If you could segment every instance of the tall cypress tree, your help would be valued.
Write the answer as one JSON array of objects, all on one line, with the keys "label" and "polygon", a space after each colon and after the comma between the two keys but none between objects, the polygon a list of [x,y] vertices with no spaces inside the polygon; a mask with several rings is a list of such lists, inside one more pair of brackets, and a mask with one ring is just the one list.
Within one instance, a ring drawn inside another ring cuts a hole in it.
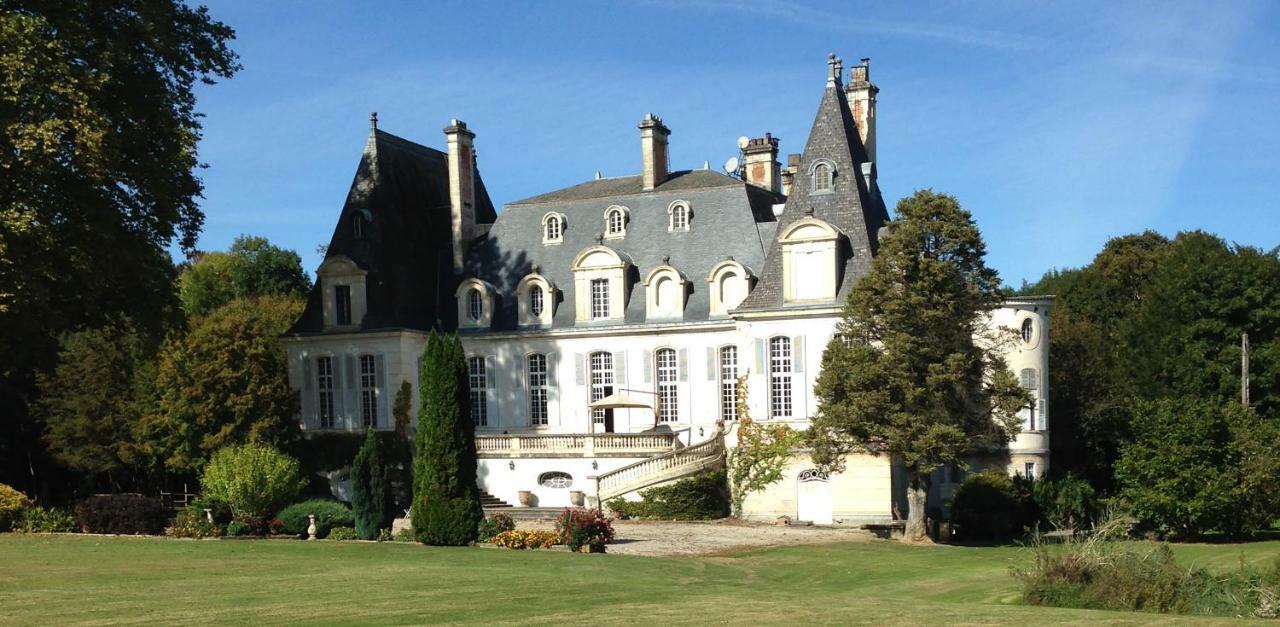
[{"label": "tall cypress tree", "polygon": [[352,465],[352,501],[356,532],[361,539],[372,540],[378,537],[380,530],[389,525],[391,508],[389,471],[382,448],[381,440],[371,427]]},{"label": "tall cypress tree", "polygon": [[477,467],[473,425],[470,420],[470,402],[468,372],[461,340],[455,335],[443,339],[433,331],[429,336],[424,350],[419,384],[420,400],[416,446],[414,503],[412,517],[414,532],[420,542],[435,545],[464,545],[476,540],[478,524],[483,517],[476,480]]}]

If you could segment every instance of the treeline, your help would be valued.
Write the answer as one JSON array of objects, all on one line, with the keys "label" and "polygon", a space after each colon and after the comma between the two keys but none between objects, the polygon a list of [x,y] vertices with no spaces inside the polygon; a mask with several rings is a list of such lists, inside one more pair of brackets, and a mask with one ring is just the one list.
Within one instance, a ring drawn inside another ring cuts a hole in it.
[{"label": "treeline", "polygon": [[[1273,251],[1229,244],[1217,236],[1197,231],[1182,233],[1171,239],[1150,231],[1111,239],[1091,264],[1079,269],[1052,271],[1020,292],[1057,295],[1050,317],[1050,420],[1053,473],[1081,477],[1152,531],[1188,537],[1212,531],[1246,535],[1268,526],[1280,513],[1280,430],[1280,257]],[[1248,334],[1248,405],[1242,397],[1243,342]]]}]

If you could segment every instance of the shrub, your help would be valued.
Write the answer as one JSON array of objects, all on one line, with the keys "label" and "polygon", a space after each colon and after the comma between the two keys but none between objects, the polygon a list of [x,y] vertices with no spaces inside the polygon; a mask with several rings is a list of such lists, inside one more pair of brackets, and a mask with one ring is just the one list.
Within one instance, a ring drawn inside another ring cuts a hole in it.
[{"label": "shrub", "polygon": [[159,500],[135,494],[93,495],[79,504],[76,511],[76,522],[82,530],[88,533],[139,535],[159,534],[163,531],[167,518],[164,508]]},{"label": "shrub", "polygon": [[253,535],[255,531],[255,526],[240,520],[234,520],[226,526],[226,535],[234,537]]},{"label": "shrub", "polygon": [[642,501],[630,503],[619,498],[609,502],[608,507],[616,514],[624,518],[670,520],[704,520],[728,517],[730,505],[725,471],[721,470],[712,470],[663,486],[650,489],[641,493]]},{"label": "shrub", "polygon": [[336,541],[348,541],[361,539],[353,527],[343,526],[332,528],[325,539]]},{"label": "shrub", "polygon": [[556,522],[556,528],[563,542],[575,551],[587,546],[597,549],[602,549],[605,544],[614,541],[614,531],[611,524],[611,519],[607,518],[598,510],[578,510],[566,508]]},{"label": "shrub", "polygon": [[209,509],[215,523],[221,525],[225,525],[232,521],[233,516],[231,507],[226,502],[207,496],[202,495],[191,501],[187,507],[203,514],[203,509]]},{"label": "shrub", "polygon": [[316,514],[317,538],[325,538],[334,527],[354,527],[354,515],[346,505],[338,501],[330,500],[314,499],[291,505],[280,511],[278,515],[283,533],[305,537],[309,524],[309,514]]},{"label": "shrub", "polygon": [[384,453],[376,432],[371,427],[367,432],[364,442],[352,464],[351,476],[352,484],[352,507],[355,518],[355,528],[361,539],[375,540],[380,530],[390,525],[393,511],[390,484],[390,473],[384,462]]},{"label": "shrub", "polygon": [[18,529],[25,533],[35,533],[74,532],[78,530],[74,513],[67,509],[53,508],[46,509],[35,506],[26,510],[21,525]]},{"label": "shrub", "polygon": [[392,534],[391,535],[391,540],[397,542],[416,542],[417,540],[416,536],[412,528],[406,527]]},{"label": "shrub", "polygon": [[236,517],[243,521],[265,521],[280,507],[292,500],[306,484],[300,475],[298,461],[269,447],[257,444],[220,448],[205,468],[202,481],[206,496],[229,504]]},{"label": "shrub", "polygon": [[183,538],[198,538],[220,537],[225,533],[225,527],[219,523],[209,521],[204,509],[194,502],[177,513],[172,525],[165,529],[165,534],[172,537]]},{"label": "shrub", "polygon": [[0,483],[0,532],[10,531],[20,524],[26,510],[35,507],[35,502],[23,493],[7,485]]},{"label": "shrub", "polygon": [[1034,501],[1031,496],[1029,482],[1021,477],[1011,477],[1002,471],[994,470],[972,475],[957,489],[951,507],[951,519],[957,528],[957,534],[964,540],[1008,539],[1023,532],[1026,527],[1034,525],[1037,519]]},{"label": "shrub", "polygon": [[1091,528],[1097,519],[1099,507],[1093,487],[1084,480],[1069,474],[1059,479],[1049,480],[1039,480],[1032,483],[1032,494],[1041,518],[1042,525],[1055,529],[1074,530]]},{"label": "shrub", "polygon": [[493,536],[489,541],[496,546],[513,549],[530,549],[549,548],[564,543],[559,533],[551,531],[529,530],[507,530]]},{"label": "shrub", "polygon": [[478,540],[481,542],[487,542],[497,535],[504,532],[514,530],[515,526],[514,520],[508,515],[503,513],[495,513],[482,520],[478,528]]}]

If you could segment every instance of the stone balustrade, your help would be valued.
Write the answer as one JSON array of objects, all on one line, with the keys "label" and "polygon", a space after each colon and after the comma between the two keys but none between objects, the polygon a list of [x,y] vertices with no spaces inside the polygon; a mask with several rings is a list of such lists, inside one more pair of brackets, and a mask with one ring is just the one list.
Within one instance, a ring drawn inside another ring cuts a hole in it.
[{"label": "stone balustrade", "polygon": [[482,458],[507,457],[629,457],[654,455],[672,451],[676,445],[676,433],[641,433],[613,434],[525,434],[479,435],[475,437],[478,456]]}]

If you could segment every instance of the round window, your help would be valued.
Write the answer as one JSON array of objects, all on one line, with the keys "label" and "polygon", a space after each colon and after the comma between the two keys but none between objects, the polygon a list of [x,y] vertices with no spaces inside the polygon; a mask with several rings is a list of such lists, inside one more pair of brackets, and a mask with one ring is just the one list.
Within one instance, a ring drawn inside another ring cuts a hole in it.
[{"label": "round window", "polygon": [[539,478],[539,483],[542,487],[557,489],[566,489],[572,486],[572,478],[569,474],[562,472],[548,472],[542,474]]},{"label": "round window", "polygon": [[807,482],[820,481],[824,482],[829,480],[828,474],[815,469],[803,470],[799,475],[797,479],[801,482]]},{"label": "round window", "polygon": [[1021,336],[1024,343],[1031,344],[1034,338],[1034,322],[1030,317],[1023,320],[1021,327]]}]

